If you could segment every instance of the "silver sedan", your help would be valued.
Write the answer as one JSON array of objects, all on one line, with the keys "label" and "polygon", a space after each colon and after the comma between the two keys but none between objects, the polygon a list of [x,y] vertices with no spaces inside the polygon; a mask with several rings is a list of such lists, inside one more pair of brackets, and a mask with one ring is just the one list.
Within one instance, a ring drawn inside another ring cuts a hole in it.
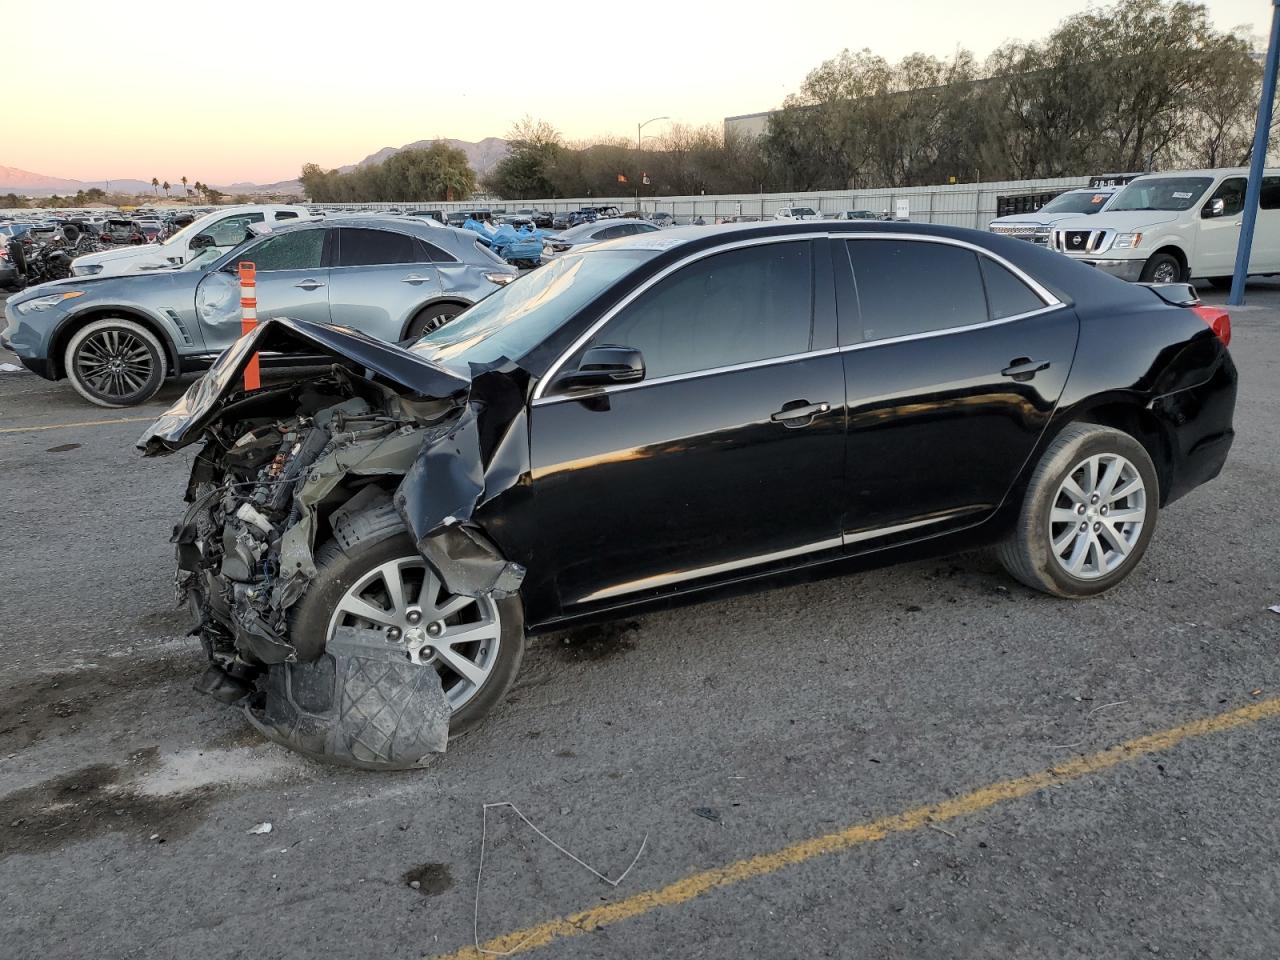
[{"label": "silver sedan", "polygon": [[642,220],[623,218],[599,220],[568,229],[543,241],[543,262],[547,261],[570,251],[578,251],[599,242],[651,232],[660,230],[655,224]]}]

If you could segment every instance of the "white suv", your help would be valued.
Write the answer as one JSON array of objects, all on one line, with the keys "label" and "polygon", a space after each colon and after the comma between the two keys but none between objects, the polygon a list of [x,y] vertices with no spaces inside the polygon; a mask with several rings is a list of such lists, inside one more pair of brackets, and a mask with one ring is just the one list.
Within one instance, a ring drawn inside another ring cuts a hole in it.
[{"label": "white suv", "polygon": [[196,220],[159,244],[149,244],[124,246],[77,257],[72,264],[72,276],[111,276],[179,266],[199,251],[211,248],[226,250],[245,240],[247,228],[252,224],[276,225],[285,222],[291,223],[311,218],[307,207],[287,205],[243,205],[219,209]]},{"label": "white suv", "polygon": [[820,220],[824,219],[821,213],[813,208],[805,206],[793,206],[780,208],[774,215],[774,219],[783,220]]},{"label": "white suv", "polygon": [[[1182,171],[1144,175],[1128,183],[1101,213],[1088,218],[1063,222],[1052,229],[1051,248],[1125,280],[1163,283],[1206,277],[1217,285],[1228,285],[1233,272],[1243,216],[1247,171],[1244,167],[1227,169]],[[1280,170],[1265,170],[1248,273],[1253,274],[1280,274]]]}]

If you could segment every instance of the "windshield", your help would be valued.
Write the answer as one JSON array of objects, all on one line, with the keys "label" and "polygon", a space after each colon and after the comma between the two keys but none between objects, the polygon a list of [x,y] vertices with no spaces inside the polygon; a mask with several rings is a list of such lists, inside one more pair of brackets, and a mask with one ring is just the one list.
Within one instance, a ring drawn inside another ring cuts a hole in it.
[{"label": "windshield", "polygon": [[792,209],[793,215],[797,217],[814,216],[815,212],[812,208],[804,207],[796,207]]},{"label": "windshield", "polygon": [[516,360],[529,353],[581,308],[630,271],[657,252],[629,250],[566,255],[508,284],[459,315],[455,320],[425,335],[410,350],[461,373],[469,373],[468,363],[487,364],[503,357]]},{"label": "windshield", "polygon": [[1113,194],[1083,191],[1079,192],[1075,191],[1062,194],[1050,201],[1040,208],[1040,212],[1051,213],[1072,213],[1089,214],[1096,213],[1104,207]]},{"label": "windshield", "polygon": [[[206,247],[187,259],[178,269],[185,271],[194,271],[198,272],[206,270],[214,261],[220,259],[227,251],[214,247]],[[241,249],[237,246],[236,250]]]},{"label": "windshield", "polygon": [[1109,208],[1108,212],[1152,210],[1157,211],[1182,211],[1191,208],[1209,187],[1213,180],[1209,177],[1153,177],[1134,180],[1123,189]]}]

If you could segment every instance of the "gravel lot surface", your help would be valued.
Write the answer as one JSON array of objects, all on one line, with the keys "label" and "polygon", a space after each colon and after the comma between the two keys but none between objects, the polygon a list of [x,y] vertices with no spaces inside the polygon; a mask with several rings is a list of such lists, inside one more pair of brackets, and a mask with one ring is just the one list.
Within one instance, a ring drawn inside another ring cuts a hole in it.
[{"label": "gravel lot surface", "polygon": [[[982,553],[808,584],[535,641],[511,699],[429,770],[400,774],[356,773],[314,765],[262,740],[238,713],[190,691],[203,659],[172,599],[171,524],[179,517],[188,456],[141,460],[132,441],[191,381],[171,384],[146,407],[114,412],[86,405],[70,388],[23,373],[0,373],[0,938],[5,958],[420,958],[470,945],[483,804],[509,801],[589,864],[616,877],[648,836],[641,859],[616,890],[544,845],[509,809],[490,809],[478,930],[482,940],[620,901],[634,917],[579,924],[534,955],[561,957],[1277,957],[1280,949],[1280,772],[1274,760],[1280,718],[1211,730],[1105,768],[1068,776],[1071,761],[1131,739],[1277,697],[1280,599],[1280,285],[1257,283],[1233,319],[1241,383],[1236,445],[1222,477],[1166,510],[1142,567],[1119,589],[1098,600],[1068,604],[1023,590]],[[700,872],[1053,767],[1062,781],[1019,795],[991,793],[963,813],[814,856],[787,854],[732,884],[640,902],[626,899]]]}]

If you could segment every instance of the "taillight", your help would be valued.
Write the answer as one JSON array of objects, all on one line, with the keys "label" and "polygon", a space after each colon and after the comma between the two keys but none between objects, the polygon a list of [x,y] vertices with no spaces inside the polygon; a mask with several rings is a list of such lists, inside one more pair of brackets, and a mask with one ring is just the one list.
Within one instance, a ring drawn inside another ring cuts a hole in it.
[{"label": "taillight", "polygon": [[1218,307],[1198,305],[1191,308],[1211,329],[1215,333],[1225,346],[1229,346],[1231,338],[1231,324],[1229,314],[1224,310]]}]

